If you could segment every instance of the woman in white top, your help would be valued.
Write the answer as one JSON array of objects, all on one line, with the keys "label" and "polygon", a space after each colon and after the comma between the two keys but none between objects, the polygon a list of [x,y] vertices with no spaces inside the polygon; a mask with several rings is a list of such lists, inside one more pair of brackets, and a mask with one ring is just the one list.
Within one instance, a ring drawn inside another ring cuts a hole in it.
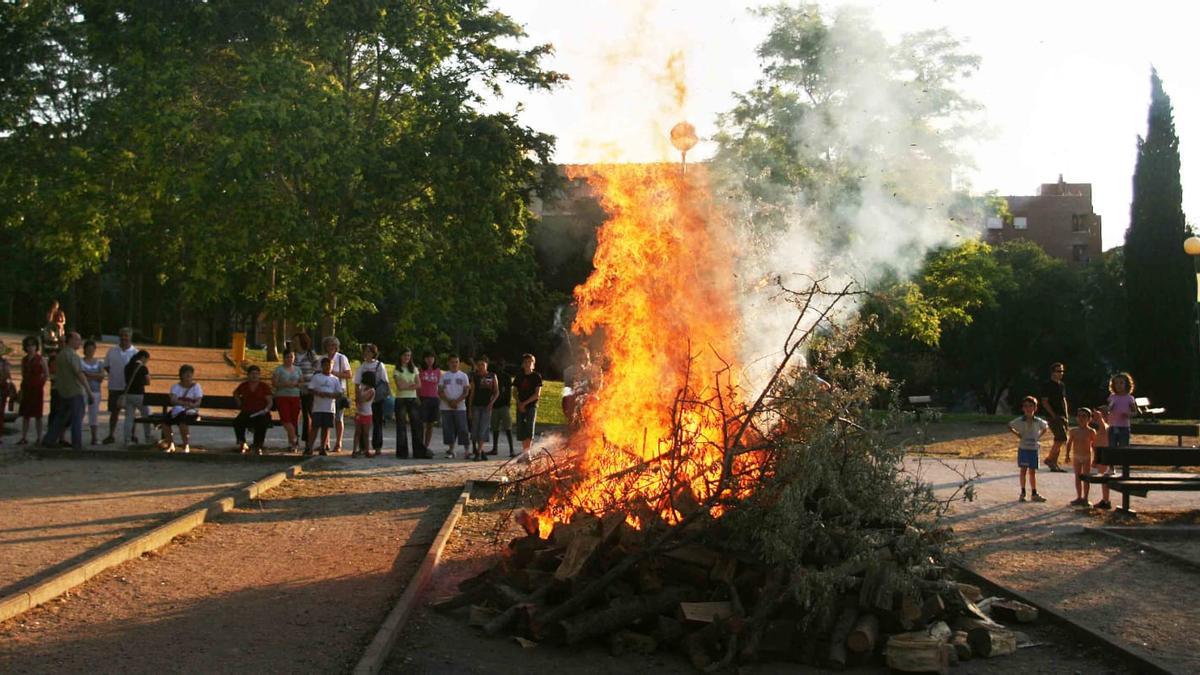
[{"label": "woman in white top", "polygon": [[84,343],[84,356],[81,362],[81,367],[87,382],[91,395],[87,400],[87,415],[91,433],[91,445],[97,445],[98,418],[101,396],[101,386],[105,377],[104,362],[95,357],[97,346],[94,341],[89,340]]},{"label": "woman in white top", "polygon": [[355,385],[362,384],[362,374],[369,371],[375,375],[374,391],[375,395],[372,401],[372,420],[371,447],[375,454],[379,453],[383,446],[384,412],[387,398],[391,395],[390,384],[386,367],[378,358],[378,349],[374,344],[368,343],[363,346],[362,362],[355,372],[353,381]]},{"label": "woman in white top", "polygon": [[162,440],[159,446],[166,452],[174,452],[175,448],[171,426],[178,425],[183,443],[182,452],[189,453],[189,424],[198,420],[198,412],[203,396],[202,388],[194,379],[194,367],[186,364],[179,368],[179,382],[171,386],[169,396],[172,405],[162,424]]},{"label": "woman in white top", "polygon": [[[322,346],[326,357],[330,359],[332,371],[331,375],[342,381],[343,390],[348,389],[348,384],[352,377],[349,359],[340,352],[340,342],[337,337],[327,336],[322,341]],[[350,401],[344,395],[336,401],[335,424],[336,438],[332,452],[341,452],[344,429],[344,411]]]}]

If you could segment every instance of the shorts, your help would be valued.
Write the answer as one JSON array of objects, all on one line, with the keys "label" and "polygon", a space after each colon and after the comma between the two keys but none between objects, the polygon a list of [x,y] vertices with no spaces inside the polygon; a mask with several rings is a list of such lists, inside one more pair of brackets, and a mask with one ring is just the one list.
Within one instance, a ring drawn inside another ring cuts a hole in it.
[{"label": "shorts", "polygon": [[346,409],[350,405],[350,401],[346,396],[342,396],[336,400],[336,410],[340,412]]},{"label": "shorts", "polygon": [[182,411],[175,414],[168,413],[165,418],[165,423],[172,425],[183,425],[192,424],[199,420],[199,415],[193,412]]},{"label": "shorts", "polygon": [[491,429],[494,431],[511,431],[512,427],[512,419],[510,407],[507,406],[503,407],[498,407],[493,409],[490,422]]},{"label": "shorts", "polygon": [[438,397],[420,397],[420,416],[422,421],[427,424],[433,424],[438,422],[440,410],[439,401]]},{"label": "shorts", "polygon": [[1039,459],[1039,451],[1032,449],[1018,449],[1018,456],[1017,463],[1020,468],[1024,468],[1036,471],[1038,467]]},{"label": "shorts", "polygon": [[470,417],[472,437],[474,441],[482,443],[487,441],[490,433],[490,425],[492,413],[486,406],[476,406],[471,409],[470,413]]},{"label": "shorts", "polygon": [[1048,420],[1049,427],[1053,434],[1053,437],[1056,442],[1063,442],[1067,441],[1067,423],[1065,419],[1066,418],[1056,417]]},{"label": "shorts", "polygon": [[365,426],[371,426],[373,422],[373,414],[357,414],[355,417],[355,421],[356,425]]},{"label": "shorts", "polygon": [[275,404],[279,414],[280,422],[294,426],[298,423],[301,407],[301,401],[300,397],[288,396],[283,396],[275,398]]},{"label": "shorts", "polygon": [[457,442],[464,447],[468,447],[469,441],[468,417],[465,409],[441,411],[441,422],[444,442],[447,447],[452,447]]},{"label": "shorts", "polygon": [[311,412],[312,427],[318,429],[330,429],[334,428],[334,417],[335,413],[325,412]]},{"label": "shorts", "polygon": [[517,435],[519,441],[532,440],[535,428],[537,407],[536,404],[531,404],[525,407],[524,413],[518,410],[517,415]]},{"label": "shorts", "polygon": [[124,390],[112,389],[108,389],[108,403],[107,410],[111,413],[119,413],[122,408],[120,400],[124,393]]}]

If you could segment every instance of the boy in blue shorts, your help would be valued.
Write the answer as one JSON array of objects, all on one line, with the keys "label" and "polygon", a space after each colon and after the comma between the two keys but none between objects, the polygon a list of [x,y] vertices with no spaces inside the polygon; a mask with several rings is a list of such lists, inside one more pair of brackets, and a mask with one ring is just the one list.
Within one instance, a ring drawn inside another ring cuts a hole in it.
[{"label": "boy in blue shorts", "polygon": [[1018,453],[1018,465],[1020,469],[1020,502],[1026,502],[1026,482],[1027,474],[1032,492],[1029,501],[1040,502],[1047,501],[1037,492],[1036,475],[1039,463],[1040,441],[1049,429],[1049,424],[1044,420],[1034,415],[1038,405],[1037,399],[1028,395],[1022,402],[1023,415],[1009,423],[1008,429],[1019,438]]}]

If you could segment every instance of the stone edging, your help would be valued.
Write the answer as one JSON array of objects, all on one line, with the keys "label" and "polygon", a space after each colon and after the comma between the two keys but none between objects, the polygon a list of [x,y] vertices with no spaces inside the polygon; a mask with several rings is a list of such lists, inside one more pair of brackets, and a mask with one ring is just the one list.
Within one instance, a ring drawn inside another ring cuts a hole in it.
[{"label": "stone edging", "polygon": [[305,466],[320,458],[313,458],[244,485],[227,491],[161,525],[133,537],[111,549],[96,553],[87,559],[49,578],[0,598],[0,623],[46,602],[80,585],[99,574],[124,562],[140,557],[143,553],[160,548],[178,536],[189,532],[205,522],[233,509],[236,505],[248,502],[289,479],[301,474]]}]

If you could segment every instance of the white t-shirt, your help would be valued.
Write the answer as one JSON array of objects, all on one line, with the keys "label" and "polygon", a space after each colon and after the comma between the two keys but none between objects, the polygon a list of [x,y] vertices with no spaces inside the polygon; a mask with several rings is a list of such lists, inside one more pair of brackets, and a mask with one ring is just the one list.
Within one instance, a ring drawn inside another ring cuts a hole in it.
[{"label": "white t-shirt", "polygon": [[356,370],[353,377],[353,383],[357,385],[361,383],[361,377],[363,372],[374,372],[376,375],[376,383],[383,382],[390,384],[387,369],[381,361],[375,360],[376,361],[362,363]]},{"label": "white t-shirt", "polygon": [[356,406],[357,414],[367,416],[372,415],[373,411],[372,404],[374,400],[374,389],[367,388],[363,392],[362,396],[356,396]]},{"label": "white t-shirt", "polygon": [[108,386],[110,391],[122,391],[126,388],[125,375],[124,371],[127,364],[139,350],[131,344],[130,349],[122,350],[119,345],[111,347],[106,353],[104,360],[104,366],[108,373]]},{"label": "white t-shirt", "polygon": [[1038,450],[1040,447],[1040,438],[1043,431],[1049,428],[1048,423],[1040,417],[1033,417],[1028,423],[1022,415],[1010,422],[1009,426],[1014,429],[1020,434],[1019,449],[1026,450]]},{"label": "white t-shirt", "polygon": [[[330,394],[343,394],[344,390],[341,380],[335,376],[322,373],[315,373],[308,383],[308,389],[313,392],[320,392]],[[312,404],[312,412],[335,413],[337,398],[321,397],[314,396]]]},{"label": "white t-shirt", "polygon": [[197,414],[197,410],[203,397],[203,392],[199,383],[193,382],[191,386],[185,388],[182,384],[178,383],[173,384],[170,389],[170,395],[176,399],[189,399],[193,402],[187,407],[180,405],[174,405],[170,410],[171,415],[177,415],[183,412],[190,414]]},{"label": "white t-shirt", "polygon": [[[443,395],[447,398],[453,400],[463,396],[469,387],[469,379],[466,373],[459,371],[443,371],[439,385]],[[439,398],[439,410],[452,410],[445,401]],[[465,399],[453,410],[466,410]]]},{"label": "white t-shirt", "polygon": [[347,372],[351,370],[349,359],[342,352],[337,352],[332,358],[322,354],[318,359],[315,373],[320,374],[320,360],[324,358],[331,358],[332,368],[332,373],[336,376],[340,372]]}]

